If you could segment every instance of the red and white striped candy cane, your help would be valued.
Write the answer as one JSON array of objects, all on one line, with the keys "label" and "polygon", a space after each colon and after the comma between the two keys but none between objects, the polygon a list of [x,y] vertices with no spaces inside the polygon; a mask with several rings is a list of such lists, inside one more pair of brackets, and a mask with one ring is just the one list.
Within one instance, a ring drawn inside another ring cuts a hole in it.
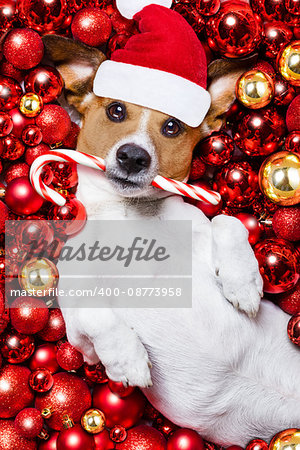
[{"label": "red and white striped candy cane", "polygon": [[[105,161],[102,158],[72,150],[59,149],[51,151],[48,153],[37,158],[32,164],[30,174],[30,180],[32,185],[39,195],[41,195],[45,200],[50,201],[58,205],[62,206],[66,203],[66,199],[60,194],[52,188],[45,185],[41,178],[42,171],[44,166],[52,162],[61,162],[76,163],[85,166],[103,171],[107,170],[106,169]],[[220,202],[221,198],[220,194],[209,190],[167,178],[158,175],[152,182],[152,186],[179,195],[203,201],[216,205]]]}]

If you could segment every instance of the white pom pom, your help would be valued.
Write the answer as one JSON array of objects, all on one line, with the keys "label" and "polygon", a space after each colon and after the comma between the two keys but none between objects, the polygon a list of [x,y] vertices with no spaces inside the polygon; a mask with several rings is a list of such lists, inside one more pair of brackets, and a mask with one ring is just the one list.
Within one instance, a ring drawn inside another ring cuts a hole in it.
[{"label": "white pom pom", "polygon": [[116,0],[117,7],[122,16],[128,19],[132,19],[136,13],[140,12],[143,8],[149,5],[153,4],[160,5],[165,7],[170,8],[172,4],[172,0],[120,0]]}]

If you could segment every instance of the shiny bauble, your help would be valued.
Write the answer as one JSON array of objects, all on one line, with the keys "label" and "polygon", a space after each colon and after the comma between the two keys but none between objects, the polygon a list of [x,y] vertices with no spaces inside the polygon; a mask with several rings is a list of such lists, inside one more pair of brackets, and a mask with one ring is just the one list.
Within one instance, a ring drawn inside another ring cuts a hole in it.
[{"label": "shiny bauble", "polygon": [[300,15],[300,7],[299,0],[285,0],[285,6],[288,12],[293,15]]},{"label": "shiny bauble", "polygon": [[26,222],[24,221],[18,229],[18,233],[17,238],[20,245],[28,247],[33,251],[34,251],[36,247],[39,251],[43,246],[49,246],[53,240],[54,236],[54,232],[51,225],[45,221],[31,220],[27,220]]},{"label": "shiny bauble", "polygon": [[278,21],[282,20],[286,13],[285,9],[284,0],[250,0],[250,4],[254,12],[258,14],[265,21]]},{"label": "shiny bauble", "polygon": [[81,420],[81,424],[85,431],[86,431],[91,434],[96,434],[101,432],[105,429],[105,425],[106,421],[105,416],[101,411],[95,408],[88,409],[82,416]]},{"label": "shiny bauble", "polygon": [[35,123],[33,118],[26,117],[20,112],[19,108],[15,108],[11,110],[7,113],[11,116],[13,123],[13,127],[12,134],[19,138],[21,138],[24,128],[29,125],[33,125]]},{"label": "shiny bauble", "polygon": [[47,324],[49,315],[49,311],[47,307],[43,301],[39,299],[31,297],[27,297],[23,296],[25,297],[20,297],[13,301],[10,307],[10,313],[11,323],[14,328],[20,333],[24,333],[29,335],[34,334],[42,330]]},{"label": "shiny bauble", "polygon": [[12,330],[6,332],[1,336],[0,347],[2,355],[9,363],[14,364],[18,364],[22,363],[28,359],[33,354],[34,350],[34,341],[33,337],[23,334],[17,332],[17,331]]},{"label": "shiny bauble", "polygon": [[298,41],[294,41],[289,44],[285,47],[282,50],[278,57],[277,63],[278,69],[283,78],[287,80],[290,83],[295,86],[300,86],[300,40]]},{"label": "shiny bauble", "polygon": [[[217,215],[221,210],[223,205],[222,201],[220,202],[216,205],[214,205],[209,202],[204,200],[200,200],[190,199],[186,198],[185,201],[190,204],[200,209],[205,215],[209,217],[213,217]],[[192,185],[196,186],[201,188],[210,190],[211,186],[207,182],[200,180],[199,181],[193,182]]]},{"label": "shiny bauble", "polygon": [[50,437],[46,440],[41,441],[39,444],[39,450],[57,450],[57,440],[59,433],[60,432],[56,432],[52,431],[53,432],[49,433]]},{"label": "shiny bauble", "polygon": [[269,449],[268,444],[264,441],[260,439],[254,439],[247,445],[246,450],[267,450]]},{"label": "shiny bauble", "polygon": [[29,177],[23,177],[12,180],[8,185],[6,189],[5,200],[8,207],[15,213],[21,215],[28,215],[33,214],[39,210],[43,204],[43,199],[35,191],[32,187],[28,178]]},{"label": "shiny bauble", "polygon": [[76,424],[69,428],[62,430],[59,434],[57,441],[57,450],[95,450],[96,448],[93,436],[89,435],[86,431],[85,432],[79,424]]},{"label": "shiny bauble", "polygon": [[229,162],[233,154],[234,150],[234,140],[226,133],[222,131],[218,132],[214,132],[209,136],[200,142],[197,146],[195,152],[195,157],[199,156],[204,163],[215,166],[221,166]]},{"label": "shiny bauble", "polygon": [[78,233],[85,225],[87,216],[86,215],[86,211],[84,205],[80,201],[75,198],[67,199],[66,204],[62,206],[55,205],[50,208],[48,216],[50,220],[57,221],[66,221],[58,225],[62,230],[64,234],[69,236]]},{"label": "shiny bauble", "polygon": [[256,217],[248,213],[239,213],[234,216],[237,218],[241,221],[247,230],[249,234],[248,236],[248,240],[251,245],[254,245],[259,241],[263,231],[261,226]]},{"label": "shiny bauble", "polygon": [[259,180],[261,191],[273,202],[283,206],[290,206],[298,204],[300,201],[300,156],[295,153],[284,151],[269,156],[263,163],[260,169],[259,176]]},{"label": "shiny bauble", "polygon": [[261,41],[261,23],[254,14],[249,5],[242,1],[235,0],[223,2],[218,13],[209,19],[206,27],[206,31],[208,36],[208,43],[211,49],[228,58],[240,58],[253,52]]},{"label": "shiny bauble", "polygon": [[66,0],[18,0],[18,5],[19,15],[23,23],[27,26],[37,31],[41,34],[46,34],[53,33],[64,30],[71,22],[71,18],[68,13],[67,2]]},{"label": "shiny bauble", "polygon": [[21,97],[19,108],[22,113],[23,114],[27,117],[36,117],[41,111],[43,107],[43,103],[42,98],[38,95],[34,93],[27,93]]},{"label": "shiny bauble", "polygon": [[133,393],[133,392],[135,389],[135,387],[131,386],[124,386],[122,382],[115,382],[111,380],[109,380],[108,383],[108,385],[111,391],[116,394],[120,397],[126,397]]},{"label": "shiny bauble", "polygon": [[271,102],[274,95],[274,86],[273,81],[270,76],[263,72],[255,69],[247,72],[242,75],[238,80],[236,86],[236,94],[237,98],[242,104],[248,108],[253,109],[257,109],[262,108],[266,106]]},{"label": "shiny bauble", "polygon": [[50,371],[50,373],[54,373],[59,370],[59,366],[57,362],[56,357],[57,348],[54,344],[49,343],[38,346],[36,350],[31,358],[29,365],[30,369],[33,371],[37,370],[41,368],[44,368]]},{"label": "shiny bauble", "polygon": [[110,431],[110,439],[115,443],[120,443],[125,441],[127,437],[127,433],[126,428],[119,425],[115,425]]},{"label": "shiny bauble", "polygon": [[2,112],[0,114],[0,137],[4,137],[8,135],[12,132],[13,128],[13,123],[11,118],[9,114]]},{"label": "shiny bauble", "polygon": [[[297,314],[291,318],[288,324],[288,335],[290,340],[296,345],[300,346],[300,314]],[[300,439],[299,442],[300,444]]]},{"label": "shiny bauble", "polygon": [[109,436],[109,432],[106,430],[101,431],[103,432],[94,435],[94,439],[96,447],[96,450],[112,450],[113,446],[112,448],[113,443],[110,438]]},{"label": "shiny bauble", "polygon": [[25,148],[24,143],[20,142],[22,141],[12,134],[10,134],[0,140],[0,153],[2,158],[7,160],[14,161],[20,158],[23,154],[25,150]]},{"label": "shiny bauble", "polygon": [[54,186],[59,188],[68,189],[76,186],[78,183],[77,165],[70,163],[62,163],[52,163],[51,166],[54,175],[53,184]]},{"label": "shiny bauble", "polygon": [[1,2],[0,7],[0,32],[1,34],[7,31],[12,28],[17,20],[16,0],[6,0]]},{"label": "shiny bauble", "polygon": [[53,377],[51,373],[48,369],[44,368],[38,368],[40,369],[35,369],[31,374],[29,378],[29,384],[32,389],[37,392],[42,393],[48,392],[52,387],[54,382]]},{"label": "shiny bauble", "polygon": [[33,92],[38,95],[42,99],[44,103],[48,103],[54,101],[61,95],[64,85],[63,79],[58,71],[53,67],[45,65],[40,65],[33,69],[26,75],[25,80],[25,89],[27,93]]},{"label": "shiny bauble", "polygon": [[277,77],[274,82],[274,104],[277,106],[285,106],[289,105],[296,95],[295,88],[289,84],[289,82],[280,77]]},{"label": "shiny bauble", "polygon": [[22,94],[22,89],[18,82],[11,78],[3,76],[0,76],[0,110],[8,111],[12,109],[18,105],[20,98]]},{"label": "shiny bauble", "polygon": [[197,432],[186,428],[183,428],[178,430],[172,435],[168,441],[167,446],[167,450],[182,450],[180,449],[189,450],[204,450],[205,448],[204,441]]},{"label": "shiny bauble", "polygon": [[[135,449],[144,450],[166,450],[166,442],[164,437],[159,431],[152,427],[144,425],[140,425],[127,431],[127,437],[124,442],[116,444],[116,450],[137,450]],[[196,450],[205,450],[200,447]]]},{"label": "shiny bauble", "polygon": [[220,0],[197,0],[196,3],[196,8],[199,13],[205,16],[209,16],[214,15],[217,13],[220,8],[221,3]]},{"label": "shiny bauble", "polygon": [[277,58],[278,54],[284,46],[286,46],[293,38],[293,33],[291,29],[283,22],[276,22],[273,21],[264,23],[263,42],[262,42],[265,55],[268,58],[273,58],[271,59]]},{"label": "shiny bauble", "polygon": [[46,258],[41,258],[35,257],[30,260],[25,262],[21,268],[19,274],[19,282],[22,288],[32,295],[39,297],[43,297],[51,295],[51,291],[57,286],[59,276],[57,268],[54,263]]},{"label": "shiny bauble", "polygon": [[83,368],[85,377],[89,382],[94,383],[98,383],[100,384],[105,383],[109,380],[106,374],[104,366],[103,366],[100,361],[97,365],[88,365],[85,361]]},{"label": "shiny bauble", "polygon": [[16,417],[14,423],[16,429],[19,434],[24,437],[28,439],[33,439],[37,437],[40,433],[43,427],[44,422],[42,417],[40,411],[34,408],[26,408],[19,412]]},{"label": "shiny bauble", "polygon": [[284,145],[286,151],[291,152],[300,153],[300,131],[294,131],[287,135]]},{"label": "shiny bauble", "polygon": [[31,29],[27,28],[25,29],[15,29],[9,32],[9,33],[5,39],[3,47],[3,52],[6,59],[9,62],[18,69],[26,70],[30,69],[39,64],[43,57],[44,53],[44,46],[41,38],[37,32]]},{"label": "shiny bauble", "polygon": [[43,137],[42,132],[38,126],[34,125],[27,125],[29,126],[25,127],[22,133],[22,140],[25,145],[34,147],[38,145],[42,142]]},{"label": "shiny bauble", "polygon": [[14,417],[17,413],[31,404],[34,398],[34,396],[29,386],[28,379],[29,381],[30,370],[26,367],[18,365],[11,365],[9,364],[4,366],[0,370],[0,395],[1,399],[0,408],[0,418],[7,418]]},{"label": "shiny bauble", "polygon": [[269,446],[269,450],[296,450],[299,448],[300,442],[300,430],[296,429],[288,429],[277,434],[272,440]]},{"label": "shiny bauble", "polygon": [[17,431],[14,424],[14,420],[0,420],[0,448],[4,450],[37,450],[37,445],[36,440],[28,439],[21,436]]}]

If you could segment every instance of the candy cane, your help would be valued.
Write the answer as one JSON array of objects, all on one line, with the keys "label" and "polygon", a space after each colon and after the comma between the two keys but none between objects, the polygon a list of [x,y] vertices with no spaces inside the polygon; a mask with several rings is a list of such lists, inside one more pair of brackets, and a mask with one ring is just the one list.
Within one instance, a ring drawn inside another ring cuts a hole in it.
[{"label": "candy cane", "polygon": [[[39,157],[32,163],[30,174],[30,181],[36,192],[46,200],[62,206],[66,203],[66,199],[60,194],[52,188],[45,185],[41,178],[41,176],[44,166],[52,162],[59,162],[76,163],[105,172],[106,168],[105,162],[102,158],[86,154],[82,152],[71,150],[59,149],[61,150],[54,150]],[[220,202],[221,198],[220,194],[209,190],[182,182],[167,178],[158,175],[152,183],[152,186],[179,195],[207,202],[217,206]]]}]

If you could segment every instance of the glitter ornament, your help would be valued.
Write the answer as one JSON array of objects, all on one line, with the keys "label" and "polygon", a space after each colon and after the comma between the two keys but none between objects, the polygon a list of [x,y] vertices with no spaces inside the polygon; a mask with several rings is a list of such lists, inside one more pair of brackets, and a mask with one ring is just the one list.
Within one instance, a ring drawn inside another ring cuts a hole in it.
[{"label": "glitter ornament", "polygon": [[[42,297],[49,295],[51,295],[51,291],[55,288],[58,282],[59,275],[55,264],[46,258],[41,258],[35,257],[25,262],[21,268],[18,276],[20,285],[23,289],[35,296]],[[50,320],[53,309],[50,313],[49,321]]]},{"label": "glitter ornament", "polygon": [[23,71],[20,69],[18,69],[12,65],[12,64],[5,60],[2,60],[0,63],[0,73],[4,76],[12,78],[18,82],[19,83],[21,83],[23,81],[24,77],[24,71]]},{"label": "glitter ornament", "polygon": [[191,181],[195,181],[201,178],[205,174],[206,170],[206,166],[198,155],[198,157],[195,156],[192,161],[191,168],[189,176],[189,178]]},{"label": "glitter ornament", "polygon": [[295,131],[288,134],[285,140],[284,146],[286,151],[299,153],[300,151],[300,129],[299,131]]},{"label": "glitter ornament", "polygon": [[21,97],[19,108],[22,113],[23,114],[27,117],[36,117],[41,111],[43,107],[43,103],[42,98],[38,95],[34,93],[27,93]]},{"label": "glitter ornament", "polygon": [[300,443],[300,430],[294,429],[288,429],[277,434],[272,440],[269,446],[269,450],[283,450],[287,448],[292,449],[297,449]]},{"label": "glitter ornament", "polygon": [[4,450],[37,450],[37,444],[35,440],[30,440],[23,437],[18,433],[15,427],[13,420],[0,420],[0,448]]},{"label": "glitter ornament", "polygon": [[277,58],[278,54],[284,46],[288,44],[293,38],[293,33],[291,29],[283,22],[276,22],[272,21],[264,23],[263,38],[262,44],[264,51],[266,57],[272,59]]},{"label": "glitter ornament", "polygon": [[31,374],[29,378],[29,384],[32,389],[37,392],[42,393],[49,391],[52,387],[54,382],[53,377],[51,373],[48,369],[43,368],[39,368],[39,369],[34,370]]},{"label": "glitter ornament", "polygon": [[44,422],[42,417],[40,411],[34,408],[26,408],[19,412],[16,417],[14,422],[17,432],[22,436],[28,439],[33,439],[39,435],[43,427]]},{"label": "glitter ornament", "polygon": [[13,128],[13,123],[11,118],[10,115],[9,115],[5,113],[0,113],[0,137],[4,137],[10,134]]},{"label": "glitter ornament", "polygon": [[59,370],[59,366],[56,359],[56,354],[57,350],[56,345],[49,343],[38,346],[29,363],[29,368],[33,371],[43,368],[47,369],[50,373],[54,373]]},{"label": "glitter ornament", "polygon": [[43,143],[40,144],[34,147],[28,148],[25,153],[25,159],[26,163],[30,166],[33,162],[34,160],[40,156],[49,152],[50,148],[49,146]]},{"label": "glitter ornament", "polygon": [[68,342],[63,342],[65,343],[60,344],[58,349],[57,352],[57,359],[58,363],[63,369],[68,371],[72,370],[76,370],[80,368],[83,364],[84,362],[82,354],[74,347]]},{"label": "glitter ornament", "polygon": [[6,183],[8,184],[9,183],[14,179],[22,177],[28,177],[29,173],[29,168],[28,164],[24,163],[16,163],[11,166],[6,170],[4,178]]},{"label": "glitter ornament", "polygon": [[43,57],[44,53],[44,46],[41,38],[38,33],[31,29],[27,28],[25,29],[15,29],[9,32],[9,33],[5,39],[3,47],[3,52],[6,59],[15,67],[19,69],[26,70],[31,68],[39,64]]},{"label": "glitter ornament", "polygon": [[287,111],[286,119],[287,127],[289,131],[289,132],[296,131],[300,131],[300,95],[298,95],[291,103]]},{"label": "glitter ornament", "polygon": [[80,131],[80,127],[74,122],[71,122],[71,127],[70,131],[66,137],[62,142],[62,147],[68,149],[76,149],[77,145],[77,142]]},{"label": "glitter ornament", "polygon": [[20,297],[13,301],[10,307],[10,316],[12,325],[19,333],[23,333],[31,335],[36,333],[40,331],[44,328],[48,321],[49,313],[48,309],[43,301],[32,297]]},{"label": "glitter ornament", "polygon": [[96,434],[102,432],[105,428],[105,424],[106,420],[104,414],[100,410],[93,408],[91,408],[84,413],[81,419],[81,424],[85,431],[86,431],[91,434]]},{"label": "glitter ornament", "polygon": [[290,82],[293,86],[300,86],[300,41],[294,41],[282,49],[281,53],[279,55],[277,63],[278,69],[283,78]]},{"label": "glitter ornament", "polygon": [[14,79],[4,76],[0,76],[0,110],[4,110],[7,111],[12,109],[18,105],[20,98],[22,94],[22,90],[19,84]]},{"label": "glitter ornament", "polygon": [[[290,320],[288,324],[288,335],[290,340],[296,345],[300,346],[300,314],[293,316]],[[300,439],[300,435],[299,433],[299,437]],[[299,438],[299,442],[300,444],[300,440]]]},{"label": "glitter ornament", "polygon": [[[54,308],[55,309],[50,309],[49,313],[49,317],[47,325],[43,328],[44,329],[38,333],[39,337],[44,340],[49,342],[53,342],[57,341],[65,336],[66,330],[65,323],[60,309]],[[57,268],[56,271],[57,274]]]},{"label": "glitter ornament", "polygon": [[296,241],[300,240],[300,207],[294,207],[284,208],[284,207],[278,209],[273,217],[272,222],[272,226],[275,233],[277,237],[291,241]]},{"label": "glitter ornament", "polygon": [[[144,450],[166,450],[166,442],[163,436],[159,431],[152,427],[145,425],[140,425],[127,431],[127,437],[125,441],[121,443],[117,444],[116,449],[121,450],[137,450],[135,449]],[[198,450],[204,450],[204,447],[199,447]]]},{"label": "glitter ornament", "polygon": [[73,19],[71,27],[72,34],[74,39],[82,42],[87,45],[94,47],[100,46],[106,42],[109,39],[112,29],[111,21],[107,14],[97,8],[89,7],[91,8],[85,8],[76,13]]},{"label": "glitter ornament", "polygon": [[0,369],[0,394],[1,398],[0,409],[0,418],[8,418],[13,417],[20,411],[32,403],[34,396],[29,386],[28,381],[30,373],[30,370],[26,367],[18,365],[12,365],[8,364]]},{"label": "glitter ornament", "polygon": [[22,133],[22,141],[28,146],[33,146],[33,147],[38,145],[42,142],[43,136],[41,131],[39,127],[35,125],[27,125],[29,126],[25,127]]},{"label": "glitter ornament", "polygon": [[234,150],[234,142],[232,138],[227,134],[222,131],[220,132],[214,132],[209,136],[200,142],[197,146],[195,152],[195,157],[199,156],[204,163],[210,165],[217,166],[221,166],[229,162],[233,154]]},{"label": "glitter ornament", "polygon": [[19,17],[25,25],[37,31],[42,34],[54,33],[64,29],[69,26],[71,22],[71,18],[68,13],[67,0],[53,0],[50,2],[47,0],[19,0],[18,3]]},{"label": "glitter ornament", "polygon": [[300,202],[300,156],[295,153],[283,151],[269,156],[263,163],[259,172],[259,182],[261,191],[273,202],[283,206],[290,206],[295,205]]},{"label": "glitter ornament", "polygon": [[24,145],[18,138],[11,134],[0,140],[0,153],[2,158],[5,159],[13,161],[19,159],[23,154],[25,150],[25,146]]},{"label": "glitter ornament", "polygon": [[295,287],[287,292],[282,293],[276,296],[276,304],[284,311],[288,314],[293,315],[299,314],[300,312],[300,282],[298,282]]},{"label": "glitter ornament", "polygon": [[288,82],[280,77],[277,77],[274,82],[274,104],[277,106],[285,106],[289,105],[296,95],[295,90]]},{"label": "glitter ornament", "polygon": [[236,94],[237,98],[242,104],[248,108],[253,109],[257,109],[262,108],[268,105],[271,101],[274,95],[274,85],[272,80],[270,76],[263,72],[255,69],[247,72],[242,75],[238,80],[236,86]]},{"label": "glitter ornament", "polygon": [[26,76],[25,79],[25,88],[26,92],[33,92],[37,95],[42,99],[44,103],[49,103],[57,99],[61,95],[64,85],[63,79],[57,70],[53,67],[45,65],[41,65],[31,70]]},{"label": "glitter ornament", "polygon": [[36,121],[37,126],[40,128],[43,134],[43,141],[47,144],[55,144],[61,142],[67,136],[70,131],[71,127],[71,121],[69,116],[67,112],[60,106],[51,104],[52,105],[46,104],[43,109],[43,110],[37,118]]}]

